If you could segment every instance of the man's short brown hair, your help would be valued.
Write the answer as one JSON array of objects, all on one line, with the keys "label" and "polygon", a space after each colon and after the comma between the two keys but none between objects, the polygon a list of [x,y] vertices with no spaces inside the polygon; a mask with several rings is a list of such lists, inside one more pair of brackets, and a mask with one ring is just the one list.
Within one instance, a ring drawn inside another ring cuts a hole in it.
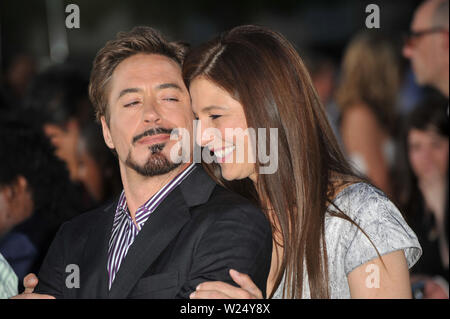
[{"label": "man's short brown hair", "polygon": [[101,116],[105,116],[107,123],[109,123],[109,115],[107,109],[108,100],[107,87],[109,82],[116,67],[124,60],[129,57],[139,53],[150,54],[157,54],[165,56],[173,60],[181,66],[182,66],[185,56],[188,50],[188,45],[177,42],[169,42],[156,30],[150,27],[142,26],[133,28],[130,32],[119,32],[114,40],[108,41],[104,47],[98,52],[94,60],[90,78],[89,89],[89,95],[95,110],[97,120],[100,121]]}]

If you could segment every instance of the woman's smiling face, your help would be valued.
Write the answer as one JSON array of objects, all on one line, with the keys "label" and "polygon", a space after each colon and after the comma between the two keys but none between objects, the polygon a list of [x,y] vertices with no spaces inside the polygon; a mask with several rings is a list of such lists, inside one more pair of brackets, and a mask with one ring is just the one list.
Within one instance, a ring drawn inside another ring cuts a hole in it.
[{"label": "woman's smiling face", "polygon": [[190,85],[190,91],[192,102],[192,108],[195,115],[199,121],[196,133],[196,142],[203,147],[206,147],[215,154],[217,163],[220,165],[223,178],[227,180],[243,179],[249,177],[256,182],[254,147],[254,143],[251,143],[248,133],[246,134],[248,127],[243,107],[241,103],[235,99],[226,91],[211,81],[204,77],[198,77],[193,80]]}]

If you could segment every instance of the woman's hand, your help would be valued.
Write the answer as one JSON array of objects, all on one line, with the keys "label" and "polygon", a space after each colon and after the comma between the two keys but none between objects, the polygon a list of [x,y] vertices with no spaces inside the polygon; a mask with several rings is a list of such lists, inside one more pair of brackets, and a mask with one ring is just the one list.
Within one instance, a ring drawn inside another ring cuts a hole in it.
[{"label": "woman's hand", "polygon": [[241,288],[238,288],[229,284],[220,281],[204,282],[197,286],[196,291],[190,295],[190,299],[263,299],[261,291],[254,283],[250,277],[246,274],[239,273],[238,271],[231,269],[229,273],[231,277]]}]

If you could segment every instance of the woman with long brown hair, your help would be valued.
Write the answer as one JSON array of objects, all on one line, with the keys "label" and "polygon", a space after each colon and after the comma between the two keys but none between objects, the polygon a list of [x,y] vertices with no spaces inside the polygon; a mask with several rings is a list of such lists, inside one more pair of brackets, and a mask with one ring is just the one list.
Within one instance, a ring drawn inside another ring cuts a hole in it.
[{"label": "woman with long brown hair", "polygon": [[[383,193],[355,175],[339,148],[305,66],[294,48],[282,35],[262,27],[241,25],[192,51],[184,62],[183,75],[191,94],[193,111],[198,119],[197,142],[213,153],[217,164],[209,168],[217,181],[232,188],[240,183],[235,180],[240,180],[256,190],[257,200],[272,223],[274,244],[271,269],[267,285],[267,295],[271,297],[304,298],[396,297],[411,298],[408,269],[416,262],[422,251],[415,235],[405,222],[397,209]],[[201,284],[190,298],[250,298],[262,296],[249,277],[231,269],[230,274],[239,287],[220,282],[206,282]],[[275,163],[276,170],[268,173],[266,162],[261,160],[260,149],[270,144],[272,136],[264,143],[256,143],[251,134],[229,137],[226,131],[232,129],[243,131],[276,128],[276,153],[270,157],[269,166]],[[244,146],[244,153],[239,155],[238,139]],[[235,160],[243,155],[244,161]]]},{"label": "woman with long brown hair", "polygon": [[395,149],[394,142],[395,132],[398,122],[396,118],[396,106],[398,91],[400,87],[400,66],[392,44],[378,32],[370,30],[358,33],[351,41],[345,51],[341,69],[341,77],[336,94],[336,101],[340,111],[340,132],[345,151],[352,164],[362,173],[377,187],[386,193],[392,195],[392,189],[391,170],[394,164]]}]

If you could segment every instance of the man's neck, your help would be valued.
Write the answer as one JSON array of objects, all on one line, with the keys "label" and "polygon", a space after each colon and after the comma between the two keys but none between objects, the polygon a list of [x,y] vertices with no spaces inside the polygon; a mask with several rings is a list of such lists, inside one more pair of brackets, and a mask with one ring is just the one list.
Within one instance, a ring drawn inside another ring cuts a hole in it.
[{"label": "man's neck", "polygon": [[448,63],[447,66],[442,69],[441,80],[436,84],[437,88],[445,97],[449,98],[449,74]]},{"label": "man's neck", "polygon": [[448,73],[447,76],[446,80],[442,81],[441,86],[439,89],[442,94],[446,97],[449,98],[449,82]]},{"label": "man's neck", "polygon": [[127,166],[121,164],[120,166],[122,181],[127,202],[128,209],[133,220],[134,220],[137,209],[147,202],[150,198],[180,173],[190,165],[190,163],[186,164],[182,164],[168,173],[161,175],[149,177],[143,176]]}]

